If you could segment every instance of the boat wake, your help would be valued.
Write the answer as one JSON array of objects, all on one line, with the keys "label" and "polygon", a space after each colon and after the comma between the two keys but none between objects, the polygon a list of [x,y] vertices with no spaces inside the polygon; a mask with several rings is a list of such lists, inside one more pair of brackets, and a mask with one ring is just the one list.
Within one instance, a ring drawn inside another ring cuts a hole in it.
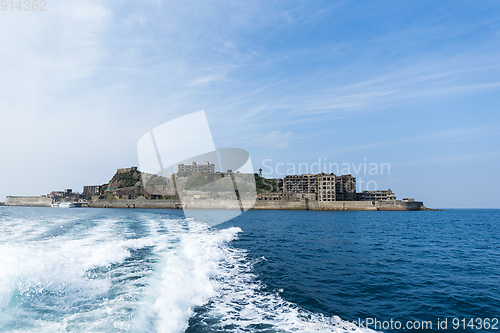
[{"label": "boat wake", "polygon": [[[303,310],[284,300],[276,293],[264,292],[264,287],[252,272],[256,262],[248,260],[246,252],[232,247],[231,243],[241,231],[238,227],[218,230],[190,219],[174,219],[144,212],[132,216],[121,213],[115,217],[89,216],[87,211],[80,216],[68,215],[64,218],[28,218],[16,216],[1,216],[0,241],[0,331],[5,332],[203,332],[215,331],[236,332],[283,332],[288,331],[341,332],[345,323],[337,317],[338,327],[324,325],[306,327],[304,323],[326,321],[324,316]],[[362,331],[356,328],[348,331]]]}]

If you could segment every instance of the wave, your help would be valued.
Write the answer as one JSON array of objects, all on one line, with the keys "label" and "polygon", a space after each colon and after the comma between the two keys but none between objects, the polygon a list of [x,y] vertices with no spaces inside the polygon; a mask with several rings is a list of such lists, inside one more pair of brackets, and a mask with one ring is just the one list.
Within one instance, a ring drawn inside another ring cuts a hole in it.
[{"label": "wave", "polygon": [[[189,331],[196,332],[211,331],[216,328],[225,332],[297,332],[374,332],[371,330],[357,327],[354,323],[343,320],[337,316],[329,317],[303,309],[294,304],[283,299],[280,294],[284,290],[278,290],[274,292],[267,291],[265,286],[254,273],[253,267],[266,259],[262,257],[254,260],[248,260],[246,251],[227,246],[223,247],[224,259],[221,263],[221,270],[218,275],[217,280],[221,289],[218,295],[212,298],[203,310],[199,310],[192,322],[196,327]],[[206,323],[210,323],[210,328],[204,329]]]},{"label": "wave", "polygon": [[[0,332],[185,332],[212,331],[223,330],[227,332],[279,332],[288,331],[341,332],[348,323],[337,317],[329,318],[304,310],[280,297],[279,292],[269,293],[253,273],[253,266],[258,262],[248,260],[246,251],[233,248],[230,242],[236,239],[242,229],[234,228],[219,230],[190,219],[164,217],[144,212],[131,217],[122,213],[109,219],[90,215],[53,219],[2,218],[1,229],[5,232],[0,239]],[[329,326],[316,324],[328,320]],[[363,331],[351,326],[351,331]]]}]

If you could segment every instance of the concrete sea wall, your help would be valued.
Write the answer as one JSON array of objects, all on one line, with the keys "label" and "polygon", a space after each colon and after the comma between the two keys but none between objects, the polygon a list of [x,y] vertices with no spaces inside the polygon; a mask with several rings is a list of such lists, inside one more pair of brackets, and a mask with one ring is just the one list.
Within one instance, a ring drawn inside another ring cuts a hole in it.
[{"label": "concrete sea wall", "polygon": [[[366,211],[395,211],[426,210],[422,202],[382,201],[345,201],[321,202],[314,200],[302,199],[300,200],[257,200],[251,209],[260,210],[326,210],[330,211],[335,210]],[[149,200],[139,199],[135,200],[117,199],[106,200],[100,199],[89,204],[89,207],[108,208],[140,208],[177,209],[181,208],[196,209],[240,209],[239,204],[233,200],[198,200],[181,202],[173,200]]]},{"label": "concrete sea wall", "polygon": [[52,199],[44,196],[6,196],[5,206],[21,206],[42,207],[50,207],[52,203]]},{"label": "concrete sea wall", "polygon": [[[342,201],[322,202],[303,198],[299,200],[257,200],[251,209],[260,210],[330,210],[373,211],[397,211],[426,210],[422,202],[384,201]],[[88,207],[103,208],[134,208],[157,209],[179,209],[183,208],[196,209],[240,209],[238,202],[234,200],[197,200],[181,202],[176,200],[148,200],[141,198],[139,199],[98,199],[88,203]],[[21,206],[44,207],[50,207],[53,199],[43,196],[7,196],[5,206]],[[244,202],[246,209],[248,203]]]},{"label": "concrete sea wall", "polygon": [[240,209],[238,201],[232,200],[199,200],[182,202],[175,200],[156,200],[134,199],[98,199],[100,200],[95,200],[88,204],[89,207],[100,208],[136,208],[169,209],[179,209],[183,208],[196,209]]},{"label": "concrete sea wall", "polygon": [[259,209],[264,210],[268,209],[275,210],[341,210],[366,211],[397,211],[420,210],[425,209],[422,202],[383,201],[338,201],[326,202],[304,199],[295,201],[279,200],[257,200],[253,209]]},{"label": "concrete sea wall", "polygon": [[182,207],[179,201],[171,200],[161,200],[129,199],[98,199],[100,200],[95,200],[88,204],[89,207],[100,208],[134,208],[157,209],[178,209]]}]

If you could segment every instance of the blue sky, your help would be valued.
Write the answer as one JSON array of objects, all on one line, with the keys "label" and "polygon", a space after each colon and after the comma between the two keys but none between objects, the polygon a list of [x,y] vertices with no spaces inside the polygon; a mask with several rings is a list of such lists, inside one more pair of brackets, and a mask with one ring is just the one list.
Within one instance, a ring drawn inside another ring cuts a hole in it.
[{"label": "blue sky", "polygon": [[235,2],[211,1],[65,1],[47,0],[46,12],[0,11],[0,117],[1,162],[0,201],[7,195],[36,195],[67,188],[81,191],[83,185],[102,184],[110,179],[116,168],[137,165],[136,143],[144,133],[165,122],[196,111],[205,110],[216,146],[242,148],[250,152],[255,170],[266,165],[327,162],[353,165],[359,169],[359,163],[390,163],[390,175],[355,175],[365,181],[373,181],[381,189],[391,188],[399,198],[416,197],[430,207],[457,208],[499,208],[500,120],[500,3],[493,1],[381,1],[377,2],[331,1],[265,1]]}]

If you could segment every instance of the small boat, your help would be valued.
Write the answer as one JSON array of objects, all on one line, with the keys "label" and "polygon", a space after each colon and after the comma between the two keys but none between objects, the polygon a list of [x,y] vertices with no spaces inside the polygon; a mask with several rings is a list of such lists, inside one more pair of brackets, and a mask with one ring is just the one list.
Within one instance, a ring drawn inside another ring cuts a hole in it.
[{"label": "small boat", "polygon": [[51,204],[51,207],[68,208],[71,208],[75,207],[75,204],[71,202],[60,202],[62,203],[57,203]]}]

